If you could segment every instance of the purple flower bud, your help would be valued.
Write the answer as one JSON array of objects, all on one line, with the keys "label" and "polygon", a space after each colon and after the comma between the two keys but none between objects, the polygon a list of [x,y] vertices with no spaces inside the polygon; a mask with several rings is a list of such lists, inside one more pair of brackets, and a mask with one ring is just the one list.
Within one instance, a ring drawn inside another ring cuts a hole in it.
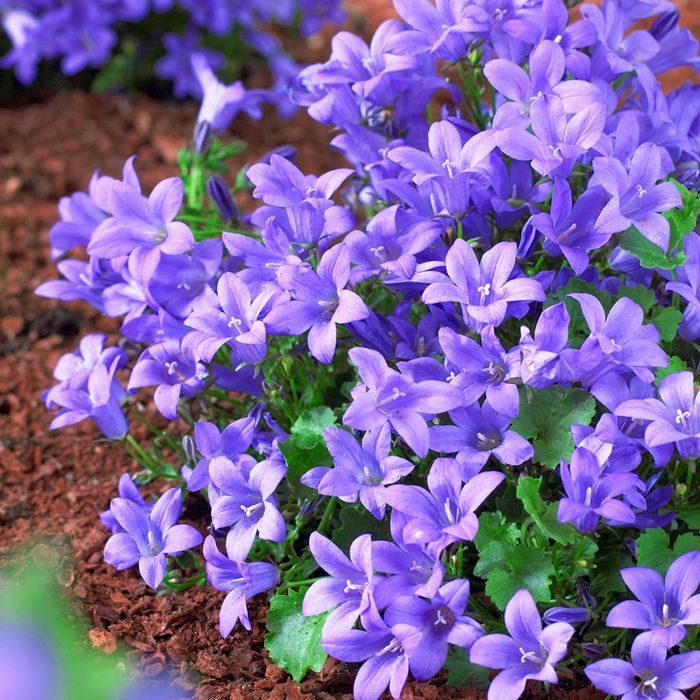
[{"label": "purple flower bud", "polygon": [[698,184],[700,180],[700,164],[696,161],[687,161],[677,165],[675,175],[677,181],[690,189],[698,189]]},{"label": "purple flower bud", "polygon": [[297,153],[297,149],[290,145],[283,145],[268,152],[259,159],[258,163],[270,165],[271,159],[274,154],[287,160],[292,162],[296,159]]},{"label": "purple flower bud", "polygon": [[650,27],[649,32],[657,41],[660,41],[677,27],[680,18],[680,14],[676,9],[659,15]]},{"label": "purple flower bud", "polygon": [[189,435],[185,435],[182,440],[182,448],[189,462],[196,462],[198,457],[195,443],[193,437]]},{"label": "purple flower bud", "polygon": [[604,654],[606,650],[605,645],[601,644],[593,643],[582,643],[582,650],[585,656],[592,659],[599,658]]},{"label": "purple flower bud", "polygon": [[217,175],[210,177],[207,183],[207,192],[217,207],[224,221],[229,222],[239,219],[239,211],[227,185],[223,179]]},{"label": "purple flower bud", "polygon": [[588,621],[590,617],[590,612],[585,608],[575,607],[571,608],[563,607],[552,607],[543,614],[543,619],[547,625],[559,622],[565,622],[570,624],[584,622]]},{"label": "purple flower bud", "polygon": [[211,134],[211,124],[207,121],[203,121],[196,124],[193,141],[195,152],[200,155],[206,151],[208,147]]},{"label": "purple flower bud", "polygon": [[595,609],[597,606],[597,600],[591,592],[589,587],[583,582],[579,582],[577,586],[579,602],[586,606],[587,608],[591,609]]}]

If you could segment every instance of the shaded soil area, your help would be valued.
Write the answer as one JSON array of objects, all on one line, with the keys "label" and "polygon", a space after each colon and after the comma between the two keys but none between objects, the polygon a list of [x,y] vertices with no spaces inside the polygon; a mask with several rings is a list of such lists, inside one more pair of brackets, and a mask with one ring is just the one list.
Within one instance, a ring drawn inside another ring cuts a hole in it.
[{"label": "shaded soil area", "polygon": [[[157,103],[147,98],[102,97],[68,92],[18,109],[0,110],[0,395],[0,555],[11,553],[15,547],[34,542],[26,561],[63,567],[58,583],[79,600],[89,619],[89,642],[109,654],[122,642],[150,677],[170,672],[175,682],[186,688],[198,683],[197,697],[203,700],[228,700],[250,698],[349,698],[356,668],[329,659],[321,674],[311,674],[299,687],[270,661],[263,646],[265,599],[251,602],[252,633],[238,628],[226,641],[220,638],[216,623],[222,595],[209,587],[178,594],[156,595],[143,584],[135,571],[117,572],[101,560],[107,534],[97,517],[115,494],[120,474],[138,469],[119,444],[105,442],[90,425],[83,424],[49,434],[50,418],[39,397],[52,383],[52,370],[60,355],[75,348],[80,336],[90,332],[114,333],[119,324],[78,303],[60,304],[36,297],[32,292],[41,282],[56,276],[48,245],[48,228],[57,218],[56,203],[60,197],[85,188],[94,169],[117,176],[127,156],[138,154],[137,169],[146,188],[176,172],[176,152],[190,140],[196,106]],[[287,142],[299,148],[299,167],[315,174],[340,165],[340,158],[327,147],[329,131],[301,114],[286,123],[269,114],[262,123],[239,119],[236,134],[249,143],[248,161]],[[409,684],[404,698],[484,697],[474,692],[448,689],[442,677],[429,684]],[[567,676],[547,697],[580,700],[603,697],[585,687],[582,680]],[[371,13],[366,28],[389,16],[385,2],[364,0]],[[183,426],[167,425],[143,407],[155,423],[168,430],[183,432]],[[194,511],[184,516],[204,530],[208,524]],[[131,429],[137,440],[148,441],[145,431],[134,424]],[[233,173],[244,161],[231,163]],[[534,689],[530,697],[546,697]]]}]

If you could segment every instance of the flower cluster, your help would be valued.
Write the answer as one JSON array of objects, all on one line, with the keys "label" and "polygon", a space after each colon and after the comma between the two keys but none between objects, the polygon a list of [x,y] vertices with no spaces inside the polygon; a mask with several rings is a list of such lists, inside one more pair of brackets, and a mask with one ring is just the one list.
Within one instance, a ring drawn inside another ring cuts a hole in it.
[{"label": "flower cluster", "polygon": [[[162,52],[154,66],[157,77],[173,82],[175,97],[201,97],[201,91],[192,62],[193,55],[201,54],[215,70],[222,68],[230,57],[213,47],[223,45],[220,38],[236,42],[265,60],[274,78],[275,88],[266,94],[283,112],[294,109],[283,92],[300,68],[287,53],[276,35],[267,28],[271,23],[296,27],[303,36],[314,35],[327,22],[340,23],[344,17],[339,0],[259,0],[243,3],[232,0],[72,0],[66,2],[52,0],[4,0],[0,5],[0,23],[11,43],[11,49],[0,61],[0,67],[12,68],[21,84],[31,84],[36,78],[39,65],[43,60],[60,61],[60,71],[69,77],[88,68],[100,68],[110,60],[119,43],[135,39],[143,41],[142,52],[158,46]],[[144,42],[143,30],[138,28],[152,16],[157,17],[158,31]]]},{"label": "flower cluster", "polygon": [[[181,470],[127,436],[124,442],[142,468],[141,481],[161,476],[177,483],[153,505],[143,500],[127,476],[104,521],[114,531],[104,554],[118,568],[138,564],[147,583],[179,589],[204,579],[227,594],[219,619],[225,637],[238,621],[250,628],[246,600],[273,588],[266,643],[273,659],[300,677],[326,656],[360,664],[354,693],[371,700],[388,690],[397,698],[409,673],[422,681],[459,662],[501,671],[490,684],[489,699],[518,698],[528,681],[555,683],[561,662],[580,672],[592,658],[625,654],[627,629],[641,629],[628,662],[604,658],[586,667],[591,681],[606,692],[632,697],[676,697],[697,682],[697,637],[700,534],[694,458],[700,457],[700,396],[695,387],[700,314],[700,199],[700,88],[688,85],[665,95],[657,77],[674,66],[697,65],[697,44],[667,0],[605,0],[601,8],[584,3],[572,19],[564,1],[394,0],[399,18],[380,25],[370,44],[344,31],[334,37],[329,60],[301,71],[290,94],[315,119],[336,129],[332,144],[351,165],[316,176],[303,173],[286,147],[239,171],[231,190],[222,177],[225,148],[214,137],[241,107],[238,98],[207,72],[194,147],[180,155],[182,173],[144,194],[131,160],[119,179],[95,175],[88,190],[63,201],[51,238],[62,279],[42,285],[38,293],[63,300],[82,299],[121,322],[126,343],[106,350],[104,337],[87,336],[79,353],[62,359],[45,403],[56,411],[55,428],[90,416],[109,438],[127,434],[124,406],[142,387],[154,387],[155,408],[184,431]],[[181,493],[200,492],[210,507],[203,559],[183,553],[202,539],[178,520]],[[298,649],[276,643],[279,620],[300,630]],[[253,212],[240,212],[243,189],[261,204]],[[639,601],[621,601],[621,576]],[[170,432],[159,434],[165,448],[179,449]],[[64,257],[78,246],[88,257]]]}]

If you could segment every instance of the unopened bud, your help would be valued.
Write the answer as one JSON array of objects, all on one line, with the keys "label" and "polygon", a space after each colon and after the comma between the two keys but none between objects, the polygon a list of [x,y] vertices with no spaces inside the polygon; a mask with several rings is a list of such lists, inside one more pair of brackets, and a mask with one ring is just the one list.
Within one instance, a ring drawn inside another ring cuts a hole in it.
[{"label": "unopened bud", "polygon": [[207,183],[207,191],[219,211],[222,218],[227,222],[233,221],[239,219],[239,211],[227,185],[223,179],[217,175],[210,177]]}]

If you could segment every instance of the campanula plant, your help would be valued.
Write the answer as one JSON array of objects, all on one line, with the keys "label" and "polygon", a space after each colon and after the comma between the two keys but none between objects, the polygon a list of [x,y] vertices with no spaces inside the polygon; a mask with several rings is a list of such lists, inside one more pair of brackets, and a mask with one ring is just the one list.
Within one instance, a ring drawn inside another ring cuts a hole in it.
[{"label": "campanula plant", "polygon": [[[272,659],[299,681],[308,670],[320,671],[327,655],[357,665],[355,696],[375,700],[387,690],[397,699],[409,676],[424,682],[446,668],[447,683],[489,686],[489,699],[515,698],[571,675],[625,698],[679,698],[698,682],[700,503],[695,462],[700,455],[700,403],[697,374],[700,333],[700,199],[700,87],[691,84],[664,93],[659,77],[673,66],[697,67],[697,43],[668,0],[604,0],[602,7],[552,0],[518,2],[395,0],[397,17],[380,26],[370,44],[345,31],[335,36],[329,60],[300,71],[288,95],[314,119],[333,128],[332,144],[349,166],[311,175],[296,165],[294,149],[283,148],[229,174],[226,130],[241,105],[239,92],[222,84],[205,56],[195,61],[204,95],[192,146],[179,154],[181,172],[147,192],[129,160],[120,179],[95,175],[88,190],[64,201],[50,238],[61,279],[43,284],[37,293],[64,301],[79,299],[122,321],[123,344],[90,334],[55,370],[56,385],[43,396],[57,428],[90,417],[108,438],[120,439],[139,467],[134,480],[126,475],[103,522],[112,532],[105,558],[120,569],[138,564],[149,585],[181,591],[206,581],[226,594],[219,621],[222,634],[251,625],[247,607],[269,600],[266,645]],[[156,411],[171,424],[149,447],[128,434],[128,420],[141,419],[152,391]],[[168,490],[154,503],[138,491],[145,481]]]}]

